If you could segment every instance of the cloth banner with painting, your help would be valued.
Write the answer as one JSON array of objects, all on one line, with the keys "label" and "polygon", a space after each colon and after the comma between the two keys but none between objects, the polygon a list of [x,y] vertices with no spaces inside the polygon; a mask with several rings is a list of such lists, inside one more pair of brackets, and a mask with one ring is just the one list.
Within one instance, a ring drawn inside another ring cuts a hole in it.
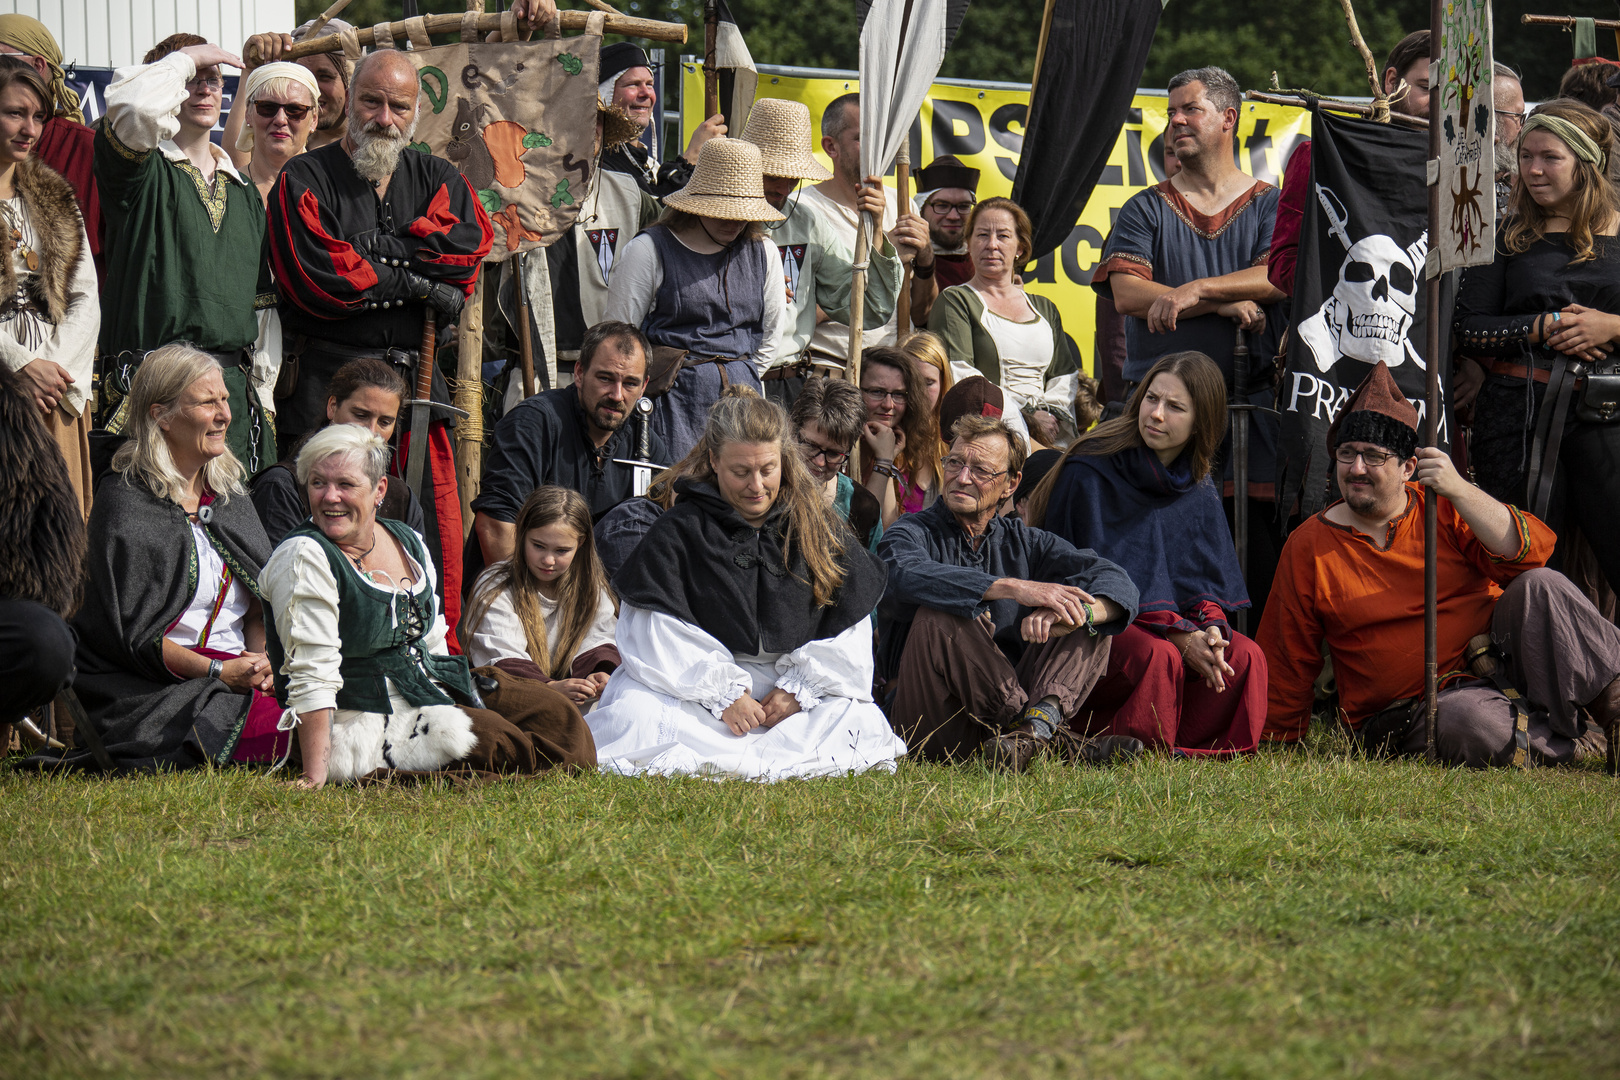
[{"label": "cloth banner with painting", "polygon": [[573,38],[449,45],[409,51],[418,68],[424,103],[412,146],[448,160],[463,173],[497,228],[486,262],[501,262],[514,254],[549,245],[571,228],[595,176],[598,61],[601,42],[601,17],[591,19],[584,34]]}]

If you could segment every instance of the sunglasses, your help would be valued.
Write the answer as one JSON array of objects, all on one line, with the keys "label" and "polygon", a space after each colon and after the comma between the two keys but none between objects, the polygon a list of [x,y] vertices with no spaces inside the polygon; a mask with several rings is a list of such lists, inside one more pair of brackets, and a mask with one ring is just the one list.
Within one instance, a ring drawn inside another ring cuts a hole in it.
[{"label": "sunglasses", "polygon": [[295,123],[302,120],[312,110],[313,106],[269,101],[254,101],[254,107],[261,118],[270,119],[276,116],[278,112],[285,110],[288,120]]}]

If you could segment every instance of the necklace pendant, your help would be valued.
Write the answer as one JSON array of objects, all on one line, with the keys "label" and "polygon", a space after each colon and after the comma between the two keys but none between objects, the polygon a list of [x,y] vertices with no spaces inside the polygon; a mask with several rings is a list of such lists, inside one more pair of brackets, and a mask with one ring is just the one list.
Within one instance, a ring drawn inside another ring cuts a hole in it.
[{"label": "necklace pendant", "polygon": [[25,262],[30,272],[37,272],[40,262],[37,252],[30,250],[25,254]]}]

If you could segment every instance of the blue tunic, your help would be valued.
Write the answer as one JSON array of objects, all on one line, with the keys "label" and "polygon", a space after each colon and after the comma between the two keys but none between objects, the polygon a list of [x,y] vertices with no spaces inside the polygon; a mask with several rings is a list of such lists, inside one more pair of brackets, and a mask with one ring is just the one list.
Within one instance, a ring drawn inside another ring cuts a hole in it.
[{"label": "blue tunic", "polygon": [[[1114,300],[1109,274],[1127,273],[1173,288],[1198,279],[1223,276],[1266,263],[1280,192],[1261,180],[1217,215],[1200,214],[1168,180],[1134,195],[1119,212],[1091,285],[1100,295]],[[1213,359],[1230,379],[1237,329],[1232,319],[1213,314],[1179,319],[1174,332],[1153,334],[1144,318],[1127,317],[1124,378],[1133,384],[1140,381],[1159,358],[1172,353],[1197,350]],[[1270,413],[1256,413],[1251,438],[1250,479],[1268,486],[1273,479],[1277,424]],[[1250,335],[1250,386],[1265,382],[1254,374],[1275,352],[1284,320],[1278,304],[1266,308],[1267,324],[1264,332]],[[1252,404],[1272,406],[1270,389],[1250,394]]]}]

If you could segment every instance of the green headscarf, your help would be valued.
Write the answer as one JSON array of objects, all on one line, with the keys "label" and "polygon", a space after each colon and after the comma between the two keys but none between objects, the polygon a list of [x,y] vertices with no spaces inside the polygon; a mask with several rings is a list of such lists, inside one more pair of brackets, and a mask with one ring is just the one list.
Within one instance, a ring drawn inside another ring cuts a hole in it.
[{"label": "green headscarf", "polygon": [[1522,146],[1525,137],[1532,131],[1538,128],[1545,129],[1567,144],[1579,159],[1595,166],[1600,174],[1606,174],[1607,168],[1606,157],[1596,142],[1576,125],[1561,117],[1539,112],[1530,117],[1523,125],[1518,140],[1518,145]]},{"label": "green headscarf", "polygon": [[45,61],[50,73],[48,81],[55,100],[55,111],[74,122],[83,123],[82,107],[78,94],[66,85],[60,47],[47,27],[38,20],[23,14],[0,14],[0,43]]}]

